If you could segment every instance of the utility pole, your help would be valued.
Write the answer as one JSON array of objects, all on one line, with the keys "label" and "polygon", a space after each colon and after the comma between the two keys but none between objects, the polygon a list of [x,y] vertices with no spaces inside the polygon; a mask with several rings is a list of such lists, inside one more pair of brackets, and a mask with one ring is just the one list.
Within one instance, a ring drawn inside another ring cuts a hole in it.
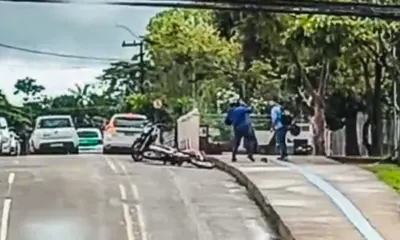
[{"label": "utility pole", "polygon": [[[140,70],[140,87],[143,88],[144,82],[144,41],[142,40],[140,41],[134,41],[130,43],[126,43],[124,40],[122,43],[122,47],[139,47],[139,52]],[[132,61],[134,58],[135,57],[132,57]]]}]

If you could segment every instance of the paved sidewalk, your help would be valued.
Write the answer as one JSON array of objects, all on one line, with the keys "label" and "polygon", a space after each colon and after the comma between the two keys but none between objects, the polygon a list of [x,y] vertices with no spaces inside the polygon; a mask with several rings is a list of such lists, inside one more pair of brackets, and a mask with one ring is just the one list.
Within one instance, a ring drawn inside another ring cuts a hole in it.
[{"label": "paved sidewalk", "polygon": [[351,165],[344,165],[319,157],[293,157],[289,164],[274,160],[264,163],[259,161],[255,163],[248,161],[244,156],[240,156],[238,162],[232,163],[229,155],[215,155],[215,157],[240,170],[256,185],[266,200],[280,217],[283,222],[289,230],[294,239],[299,240],[327,239],[354,240],[362,239],[373,240],[395,240],[400,238],[396,233],[400,233],[400,221],[398,203],[400,203],[400,197],[392,190],[384,184],[378,181],[373,174]]}]

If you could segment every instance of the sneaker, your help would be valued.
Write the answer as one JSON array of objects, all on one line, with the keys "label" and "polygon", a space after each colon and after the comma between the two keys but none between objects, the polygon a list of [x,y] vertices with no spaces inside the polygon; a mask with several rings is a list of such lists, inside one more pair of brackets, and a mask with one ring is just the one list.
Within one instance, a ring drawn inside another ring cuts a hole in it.
[{"label": "sneaker", "polygon": [[237,162],[237,160],[238,159],[234,158],[230,161],[235,162]]},{"label": "sneaker", "polygon": [[255,162],[255,160],[253,156],[252,155],[248,155],[248,159],[253,162]]},{"label": "sneaker", "polygon": [[278,157],[277,160],[286,161],[288,161],[288,157],[286,156],[282,157]]}]

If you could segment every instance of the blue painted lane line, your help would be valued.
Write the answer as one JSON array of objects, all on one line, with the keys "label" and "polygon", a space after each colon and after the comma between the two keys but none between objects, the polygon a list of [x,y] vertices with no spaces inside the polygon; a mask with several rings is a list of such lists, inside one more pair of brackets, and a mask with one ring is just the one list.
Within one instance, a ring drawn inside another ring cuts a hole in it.
[{"label": "blue painted lane line", "polygon": [[301,174],[312,184],[322,191],[336,206],[343,214],[353,225],[362,235],[366,240],[385,240],[380,234],[369,222],[357,207],[346,197],[338,190],[327,181],[310,170],[304,167],[299,166],[292,163],[273,160],[272,161],[276,163],[290,168],[296,171]]}]

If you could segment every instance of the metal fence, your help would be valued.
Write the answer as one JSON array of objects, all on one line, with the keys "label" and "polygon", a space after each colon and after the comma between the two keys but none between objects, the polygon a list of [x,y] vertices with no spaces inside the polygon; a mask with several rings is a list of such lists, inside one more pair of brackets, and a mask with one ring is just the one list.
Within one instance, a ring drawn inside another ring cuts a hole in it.
[{"label": "metal fence", "polygon": [[[232,127],[224,124],[225,114],[203,114],[200,119],[201,125],[205,125],[208,126],[208,141],[212,143],[220,143],[224,144],[230,142],[233,136]],[[268,116],[264,115],[259,115],[251,114],[252,122],[259,145],[268,145],[273,137],[273,132],[269,129],[271,129],[271,124]],[[238,150],[244,150],[243,141]]]},{"label": "metal fence", "polygon": [[[345,156],[346,139],[345,134],[345,128],[335,131],[331,131],[327,130],[325,133],[325,142],[326,154],[330,156]],[[382,131],[383,147],[382,151],[383,155],[390,154],[391,151],[396,144],[396,140],[399,132],[399,124],[395,123],[394,119],[384,119],[383,124]],[[364,124],[367,119],[366,115],[360,113],[357,117],[357,126],[358,144],[361,156],[368,156],[367,150],[362,143],[362,129]],[[369,143],[371,143],[371,134],[369,134]]]},{"label": "metal fence", "polygon": [[[200,127],[196,121],[195,127],[192,123],[191,127],[185,128],[184,135],[191,131],[196,132],[194,136],[197,138],[201,125],[208,125],[208,141],[214,143],[225,143],[230,141],[232,136],[232,128],[224,124],[225,114],[204,114],[200,115]],[[346,139],[345,138],[345,128],[335,131],[325,130],[325,141],[326,155],[331,156],[345,156]],[[268,115],[251,115],[254,128],[260,145],[268,145],[272,138],[273,134],[271,130],[271,124]],[[396,144],[395,140],[397,136],[400,136],[400,131],[399,124],[395,124],[394,119],[385,119],[383,122],[383,154],[389,154],[391,150]],[[362,143],[362,129],[364,124],[367,119],[366,115],[360,113],[357,117],[357,124],[358,144],[361,156],[367,156],[367,151]],[[175,134],[170,132],[165,134],[165,140],[171,143],[173,142],[173,136]],[[371,133],[369,136],[369,142],[371,142]],[[178,139],[178,142],[182,140],[183,136]],[[198,126],[198,130],[194,129]],[[185,139],[189,138],[187,135]]]}]

